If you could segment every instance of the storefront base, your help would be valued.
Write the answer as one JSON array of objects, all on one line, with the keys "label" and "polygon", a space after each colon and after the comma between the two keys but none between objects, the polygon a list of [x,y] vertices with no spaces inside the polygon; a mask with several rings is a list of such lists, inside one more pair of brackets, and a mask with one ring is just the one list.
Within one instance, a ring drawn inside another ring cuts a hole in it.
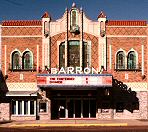
[{"label": "storefront base", "polygon": [[0,120],[10,120],[10,103],[0,103]]},{"label": "storefront base", "polygon": [[[147,91],[137,91],[136,94],[137,100],[139,102],[132,102],[134,103],[126,102],[124,104],[124,100],[117,100],[115,97],[116,101],[112,100],[113,104],[112,106],[108,105],[109,104],[108,99],[110,100],[110,98],[106,98],[99,96],[100,98],[97,97],[98,93],[103,93],[100,91],[97,93],[94,89],[94,91],[67,91],[69,94],[65,96],[66,91],[52,91],[53,93],[51,97],[51,91],[48,93],[46,93],[49,100],[44,101],[40,105],[42,99],[41,98],[36,100],[36,96],[35,98],[25,97],[11,97],[11,101],[9,102],[4,103],[0,103],[0,120],[54,120],[60,120],[65,119],[69,120],[78,119],[93,119],[100,120],[121,119],[148,119],[148,106],[147,102],[148,96]],[[82,95],[80,97],[80,94],[84,94]],[[79,93],[79,95],[77,94],[75,93]],[[70,95],[71,93],[71,96],[67,96]],[[113,108],[110,107],[115,107]],[[23,112],[21,113],[18,112]]]}]

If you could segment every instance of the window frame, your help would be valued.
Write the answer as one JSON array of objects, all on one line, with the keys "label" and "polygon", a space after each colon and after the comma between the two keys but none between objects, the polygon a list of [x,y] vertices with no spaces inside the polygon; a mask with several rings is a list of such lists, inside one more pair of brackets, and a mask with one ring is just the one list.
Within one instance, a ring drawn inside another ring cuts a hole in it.
[{"label": "window frame", "polygon": [[[11,115],[14,116],[35,116],[36,114],[36,100],[16,100],[12,100],[11,102]],[[28,103],[28,108],[27,106],[28,110],[28,113],[25,113],[25,103],[23,102],[27,101]],[[33,108],[34,112],[35,113],[31,114],[31,101],[33,102]],[[21,111],[19,113],[19,101],[21,102],[20,109],[21,107]],[[12,102],[14,102],[15,106],[15,110],[13,110],[13,103]]]},{"label": "window frame", "polygon": [[[70,24],[71,28],[73,26],[78,26],[78,13],[77,9],[72,9],[70,13]],[[73,24],[73,12],[75,12],[75,18],[76,16],[75,20],[75,24]]]},{"label": "window frame", "polygon": [[[30,70],[30,69],[33,69],[33,56],[32,53],[30,51],[26,51],[23,53],[23,56],[22,56],[22,69],[24,69],[24,70]],[[29,60],[30,62],[28,63],[29,65],[28,66],[29,66],[29,68],[26,68],[25,65],[28,64],[25,62],[25,59],[26,59],[26,55],[31,55],[29,56]],[[29,63],[30,63],[30,64]]]},{"label": "window frame", "polygon": [[[127,69],[136,69],[137,65],[136,62],[138,62],[136,60],[138,58],[136,57],[136,53],[134,51],[131,51],[128,53],[128,56],[127,56]],[[131,55],[133,55],[133,58],[132,58],[133,60],[131,60]],[[133,64],[130,65],[131,62],[132,61]],[[129,65],[130,65],[130,66]]]},{"label": "window frame", "polygon": [[[123,70],[121,69],[126,69],[126,64],[125,59],[126,61],[126,56],[124,52],[125,51],[118,51],[116,55],[116,69],[121,70],[119,69]],[[119,61],[122,61],[119,59],[119,55],[122,55],[123,59],[122,57],[123,61],[122,59],[123,63],[123,65],[122,63],[120,67]],[[120,54],[121,53],[123,54]]]},{"label": "window frame", "polygon": [[[20,58],[21,54],[18,52],[20,51],[14,51],[11,56],[12,69],[14,70],[18,70],[22,68],[21,61],[21,56]],[[18,63],[18,68],[15,68],[16,65],[14,65],[15,61],[14,63],[14,56],[17,55],[18,55],[18,59],[17,57],[18,61],[17,59]]]},{"label": "window frame", "polygon": [[[34,71],[32,72],[36,71],[36,67],[35,67],[33,58],[33,54],[28,48],[22,53],[17,49],[15,49],[15,50],[11,52],[10,57],[9,69],[8,67],[9,71],[15,72],[19,71],[17,72],[22,71]],[[24,61],[23,63],[24,59],[24,55],[28,52],[29,53],[31,57],[30,56],[31,60],[30,65],[31,68],[24,68]],[[15,60],[13,58],[16,53],[19,55],[19,68],[14,68],[14,64],[13,60]]]},{"label": "window frame", "polygon": [[[48,102],[46,101],[40,100],[39,103],[39,113],[48,113]],[[46,111],[41,111],[41,104],[43,104],[44,102],[46,106],[44,107],[46,107],[45,110]]]}]

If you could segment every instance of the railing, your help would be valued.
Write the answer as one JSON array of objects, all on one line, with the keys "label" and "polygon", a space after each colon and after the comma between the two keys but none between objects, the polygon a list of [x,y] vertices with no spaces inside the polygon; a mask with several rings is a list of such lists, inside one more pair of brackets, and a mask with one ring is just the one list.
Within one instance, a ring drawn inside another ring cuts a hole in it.
[{"label": "railing", "polygon": [[139,64],[132,66],[130,66],[130,67],[126,65],[122,66],[118,64],[115,65],[114,63],[114,70],[119,71],[141,71],[141,65]]},{"label": "railing", "polygon": [[10,63],[9,66],[9,71],[13,72],[24,71],[30,71],[35,72],[36,70],[36,65],[33,65],[33,67],[24,68],[20,65],[15,67],[15,69]]}]

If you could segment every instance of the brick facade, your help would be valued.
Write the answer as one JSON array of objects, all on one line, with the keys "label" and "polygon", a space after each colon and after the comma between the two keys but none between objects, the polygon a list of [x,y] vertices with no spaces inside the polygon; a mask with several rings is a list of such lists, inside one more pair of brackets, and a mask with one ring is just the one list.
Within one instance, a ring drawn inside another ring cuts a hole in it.
[{"label": "brick facade", "polygon": [[[48,93],[45,100],[48,100],[47,111],[46,113],[39,113],[39,102],[37,103],[36,110],[36,115],[32,116],[27,115],[23,116],[16,115],[12,115],[10,111],[12,106],[12,102],[6,103],[0,102],[0,109],[2,109],[0,118],[8,120],[8,119],[17,120],[35,120],[39,116],[39,120],[52,119],[51,110],[52,110],[51,106],[52,96],[49,90],[37,86],[37,78],[38,74],[45,74],[49,72],[50,68],[54,68],[59,66],[59,45],[64,41],[66,46],[70,40],[78,40],[80,43],[80,47],[82,42],[91,42],[91,67],[98,68],[101,70],[101,66],[105,66],[105,72],[102,72],[102,74],[110,74],[113,76],[113,80],[116,79],[120,85],[113,84],[112,90],[115,85],[115,91],[118,91],[112,98],[115,99],[116,97],[119,89],[123,92],[121,87],[125,86],[127,91],[132,93],[129,88],[137,94],[133,96],[139,101],[139,110],[130,111],[127,109],[120,113],[116,112],[115,101],[109,109],[107,113],[102,113],[100,106],[96,109],[96,119],[148,119],[147,107],[148,108],[147,101],[148,103],[147,94],[147,78],[148,60],[147,45],[148,47],[147,22],[145,21],[111,21],[113,20],[106,21],[106,17],[102,12],[98,17],[98,21],[91,21],[85,16],[84,12],[80,10],[73,6],[72,9],[77,9],[79,17],[78,25],[78,29],[76,31],[72,31],[71,27],[70,16],[70,11],[66,10],[62,18],[57,21],[51,21],[50,17],[46,12],[40,20],[18,20],[2,21],[1,31],[2,31],[0,42],[0,49],[2,53],[0,59],[4,76],[8,75],[6,82],[9,92],[14,91],[12,92],[23,91],[32,91],[36,93],[40,90],[44,91],[44,90]],[[17,70],[13,70],[12,65],[12,53],[15,51],[19,51],[21,54],[20,58],[22,58],[23,53],[30,50],[33,55],[33,70],[25,70],[21,69]],[[127,56],[130,51],[135,51],[137,55],[137,68],[131,70],[127,69],[121,70],[117,69],[116,65],[117,63],[117,51],[124,51],[126,61],[125,65],[127,66]],[[80,49],[80,59],[83,58],[83,45]],[[66,52],[62,55],[66,55],[65,60],[68,56],[70,54]],[[101,28],[101,21],[106,26]],[[18,100],[23,100],[24,98],[20,96]],[[44,25],[48,21],[49,26]],[[65,50],[69,49],[68,45]],[[23,85],[22,88],[19,83]],[[20,95],[13,95],[18,97]],[[30,94],[25,96],[31,96]],[[12,97],[9,98],[13,99],[13,96]]]}]

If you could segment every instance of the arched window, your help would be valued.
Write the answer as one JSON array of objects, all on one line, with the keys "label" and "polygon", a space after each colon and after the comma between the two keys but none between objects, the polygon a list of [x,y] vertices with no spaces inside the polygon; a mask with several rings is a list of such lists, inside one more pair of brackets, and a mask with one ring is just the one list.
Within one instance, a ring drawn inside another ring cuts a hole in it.
[{"label": "arched window", "polygon": [[20,53],[17,51],[16,51],[12,53],[12,69],[21,69],[20,60]]},{"label": "arched window", "polygon": [[72,26],[76,26],[76,10],[74,10],[70,13],[72,13]]},{"label": "arched window", "polygon": [[78,32],[79,31],[78,20],[78,13],[77,9],[72,9],[71,12],[70,17],[71,15],[70,20],[70,28],[71,32]]},{"label": "arched window", "polygon": [[31,52],[27,51],[25,53],[24,51],[23,58],[23,69],[32,69],[33,67],[33,58]]},{"label": "arched window", "polygon": [[123,51],[119,51],[117,54],[116,60],[117,58],[116,63],[116,68],[119,69],[125,69],[125,55]]},{"label": "arched window", "polygon": [[127,59],[128,64],[127,62],[127,68],[130,69],[136,69],[136,55],[134,51],[130,51],[132,52],[129,52]]}]

